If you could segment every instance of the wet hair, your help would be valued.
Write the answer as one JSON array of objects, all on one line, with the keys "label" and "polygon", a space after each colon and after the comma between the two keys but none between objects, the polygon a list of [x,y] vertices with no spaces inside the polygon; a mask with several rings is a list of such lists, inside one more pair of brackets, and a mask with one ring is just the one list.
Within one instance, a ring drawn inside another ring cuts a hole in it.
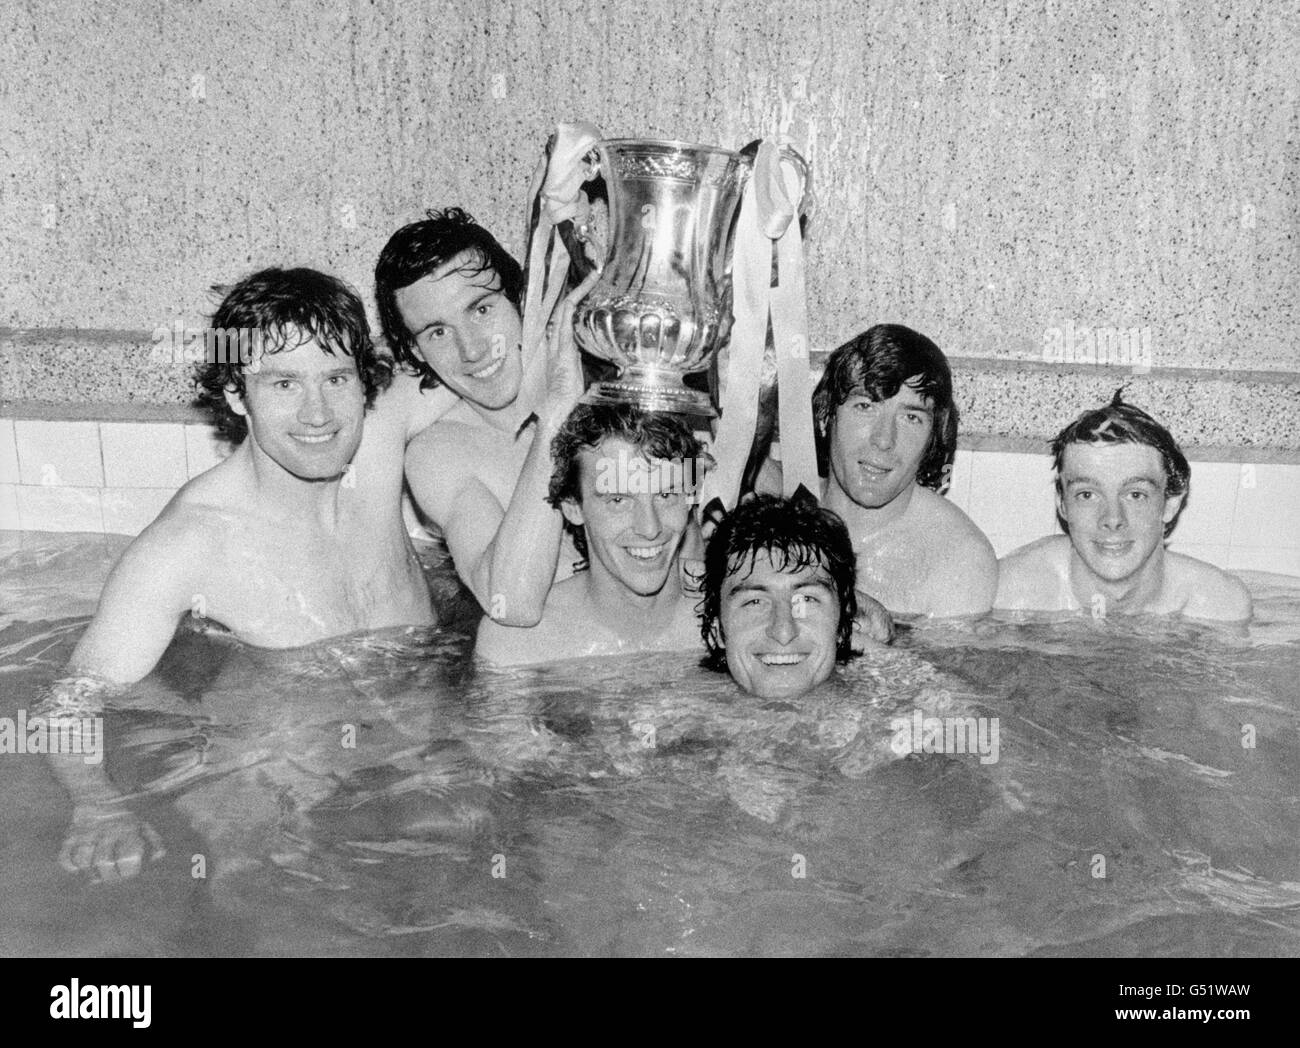
[{"label": "wet hair", "polygon": [[247,434],[247,420],[233,411],[225,399],[226,391],[245,396],[245,371],[263,354],[273,354],[314,339],[325,352],[354,358],[369,409],[378,393],[390,385],[393,370],[391,361],[376,351],[361,299],[347,282],[310,268],[283,269],[272,267],[255,272],[229,287],[217,286],[213,290],[223,296],[205,335],[204,359],[196,368],[197,403],[209,410],[222,437],[235,444]]},{"label": "wet hair", "polygon": [[[1190,465],[1169,431],[1141,409],[1122,402],[1123,386],[1115,392],[1110,404],[1085,412],[1062,430],[1051,443],[1056,490],[1059,498],[1064,497],[1061,475],[1065,448],[1072,444],[1136,444],[1152,447],[1159,453],[1166,478],[1165,498],[1183,496],[1182,502],[1173,518],[1164,525],[1165,538],[1171,535],[1187,503],[1190,492]],[[1058,523],[1067,535],[1068,525],[1058,503],[1056,512]]]},{"label": "wet hair", "polygon": [[[581,504],[580,453],[586,449],[596,449],[607,439],[623,439],[647,458],[682,462],[698,460],[703,449],[685,417],[675,414],[644,411],[632,405],[579,404],[568,416],[553,440],[551,450],[554,464],[548,492],[548,502],[558,510],[566,500]],[[565,525],[571,533],[578,552],[585,557],[588,551],[584,531],[565,519]]]},{"label": "wet hair", "polygon": [[500,285],[500,290],[516,309],[520,308],[525,278],[519,264],[486,229],[478,225],[466,211],[453,207],[442,211],[428,210],[425,219],[406,225],[393,234],[381,252],[375,270],[375,297],[382,333],[396,361],[407,370],[421,377],[420,389],[431,389],[441,384],[441,380],[420,354],[397,305],[396,294],[461,255],[469,256],[457,272],[473,276],[482,273],[493,274]]},{"label": "wet hair", "polygon": [[743,571],[752,572],[757,555],[765,552],[779,571],[794,573],[817,564],[831,574],[839,601],[840,615],[837,631],[837,660],[844,663],[853,656],[851,641],[857,611],[856,590],[856,559],[849,533],[837,514],[820,506],[812,496],[805,493],[789,498],[758,494],[741,503],[721,521],[707,544],[705,555],[704,596],[701,605],[701,634],[708,652],[702,663],[707,669],[726,670],[725,640],[721,625],[722,592],[726,579]]},{"label": "wet hair", "polygon": [[915,476],[919,485],[939,491],[946,483],[956,449],[959,412],[954,404],[951,371],[943,352],[929,338],[903,325],[877,324],[834,350],[813,395],[819,469],[823,477],[829,474],[831,429],[836,412],[850,396],[866,395],[876,402],[894,397],[905,382],[930,401],[935,411],[930,437]]}]

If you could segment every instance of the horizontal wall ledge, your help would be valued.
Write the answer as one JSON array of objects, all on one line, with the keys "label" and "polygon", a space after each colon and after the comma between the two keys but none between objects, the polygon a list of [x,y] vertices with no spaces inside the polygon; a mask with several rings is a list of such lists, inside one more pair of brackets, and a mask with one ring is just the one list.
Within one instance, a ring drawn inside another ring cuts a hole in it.
[{"label": "horizontal wall ledge", "polygon": [[[1083,410],[1109,401],[1118,387],[1124,386],[1124,399],[1154,414],[1195,458],[1218,461],[1293,461],[1300,450],[1300,373],[1272,371],[1121,366],[952,356],[957,401],[961,412],[962,446],[995,450],[1037,450]],[[164,339],[142,331],[0,328],[0,377],[4,382],[0,413],[12,417],[203,422],[203,414],[194,408],[193,366]],[[827,353],[812,353],[813,372],[819,374]]]}]

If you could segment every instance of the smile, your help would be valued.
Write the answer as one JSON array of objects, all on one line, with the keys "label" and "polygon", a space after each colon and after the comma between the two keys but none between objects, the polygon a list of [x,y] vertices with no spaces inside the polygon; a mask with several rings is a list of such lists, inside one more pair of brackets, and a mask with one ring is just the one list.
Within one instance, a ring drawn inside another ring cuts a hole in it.
[{"label": "smile", "polygon": [[771,653],[759,655],[759,661],[766,666],[785,666],[796,665],[808,659],[808,653],[789,653],[783,654]]},{"label": "smile", "polygon": [[333,439],[338,434],[338,430],[331,433],[315,435],[305,434],[290,434],[291,437],[298,442],[312,445],[325,443]]},{"label": "smile", "polygon": [[667,548],[667,543],[649,547],[623,547],[628,554],[638,560],[650,561],[656,558]]},{"label": "smile", "polygon": [[876,479],[884,476],[892,471],[892,467],[879,466],[866,462],[858,462],[859,470],[869,478]]},{"label": "smile", "polygon": [[467,373],[468,377],[478,380],[485,380],[493,377],[503,368],[505,361],[505,356],[499,356],[491,363],[485,367],[477,371]]},{"label": "smile", "polygon": [[1129,552],[1135,543],[1131,540],[1127,541],[1106,543],[1100,542],[1094,542],[1095,547],[1101,555],[1108,557],[1118,558],[1123,556]]}]

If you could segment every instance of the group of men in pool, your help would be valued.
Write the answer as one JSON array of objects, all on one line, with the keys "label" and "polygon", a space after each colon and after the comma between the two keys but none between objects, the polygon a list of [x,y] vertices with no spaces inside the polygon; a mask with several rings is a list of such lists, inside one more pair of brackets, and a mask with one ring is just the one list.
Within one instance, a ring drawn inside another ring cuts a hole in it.
[{"label": "group of men in pool", "polygon": [[[943,496],[955,454],[958,418],[948,362],[931,339],[900,325],[876,325],[838,348],[827,363],[811,404],[825,480],[820,493],[746,493],[705,540],[691,511],[708,439],[685,418],[621,405],[582,405],[583,369],[572,335],[572,312],[591,280],[563,301],[541,347],[523,346],[521,268],[489,233],[455,208],[397,230],[377,261],[374,293],[388,353],[375,347],[360,297],[340,280],[310,269],[263,269],[228,290],[211,323],[217,331],[251,332],[248,354],[213,355],[199,366],[197,383],[235,449],[223,462],[189,481],[123,554],[71,659],[69,676],[125,685],[151,673],[186,615],[204,616],[253,646],[288,648],[355,631],[438,624],[435,608],[402,513],[405,488],[444,537],[458,574],[484,610],[475,652],[490,663],[521,664],[596,655],[705,649],[705,666],[728,670],[742,690],[764,699],[793,699],[824,683],[861,643],[889,639],[893,619],[970,619],[994,609],[1114,615],[1157,614],[1242,622],[1251,616],[1250,595],[1236,578],[1163,546],[1187,501],[1190,467],[1165,427],[1119,398],[1074,420],[1051,443],[1061,530],[998,561],[981,530]],[[117,796],[98,768],[56,767],[78,804],[62,861],[66,867],[128,877],[140,867],[146,844],[135,821],[107,802]],[[530,363],[541,370],[534,404],[522,395]]]},{"label": "group of men in pool", "polygon": [[879,619],[860,613],[863,605],[903,618],[972,618],[996,608],[1108,615],[1150,613],[1233,621],[1249,619],[1251,600],[1239,581],[1207,564],[1163,548],[1188,497],[1190,467],[1166,428],[1119,398],[1074,420],[1052,443],[1058,519],[1065,534],[1041,539],[998,562],[987,539],[963,512],[943,497],[955,451],[958,419],[948,362],[931,339],[900,325],[876,325],[838,348],[827,362],[812,403],[825,479],[821,498],[748,494],[711,536],[698,571],[700,536],[692,518],[693,484],[707,451],[687,418],[622,406],[580,404],[584,375],[572,337],[572,310],[591,282],[567,297],[547,335],[544,397],[525,405],[520,267],[489,233],[456,208],[407,225],[391,237],[376,266],[375,295],[389,356],[375,347],[360,298],[340,280],[310,269],[262,269],[230,288],[212,320],[213,329],[256,332],[251,353],[201,363],[197,382],[237,447],[222,463],[188,482],[120,558],[71,663],[75,672],[121,682],[139,680],[155,666],[184,615],[199,612],[255,646],[292,647],[339,634],[402,624],[435,625],[437,617],[401,513],[404,481],[425,515],[442,531],[457,571],[485,611],[475,650],[487,661],[516,664],[604,654],[705,648],[747,690],[764,697],[797,695],[822,682],[851,651],[854,628],[879,640]]}]

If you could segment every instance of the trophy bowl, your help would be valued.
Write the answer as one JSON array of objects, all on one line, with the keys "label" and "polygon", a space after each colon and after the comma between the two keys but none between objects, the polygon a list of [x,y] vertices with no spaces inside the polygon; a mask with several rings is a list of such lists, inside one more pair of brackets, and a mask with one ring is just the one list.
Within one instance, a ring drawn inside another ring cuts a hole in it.
[{"label": "trophy bowl", "polygon": [[716,413],[707,394],[687,387],[683,376],[707,369],[731,327],[730,255],[741,196],[752,169],[752,158],[739,152],[672,141],[617,139],[598,142],[590,162],[606,181],[609,215],[604,265],[598,282],[575,309],[574,335],[581,349],[618,367],[618,378],[593,384],[583,398],[584,403],[629,403],[651,411],[668,411],[712,418]]}]

